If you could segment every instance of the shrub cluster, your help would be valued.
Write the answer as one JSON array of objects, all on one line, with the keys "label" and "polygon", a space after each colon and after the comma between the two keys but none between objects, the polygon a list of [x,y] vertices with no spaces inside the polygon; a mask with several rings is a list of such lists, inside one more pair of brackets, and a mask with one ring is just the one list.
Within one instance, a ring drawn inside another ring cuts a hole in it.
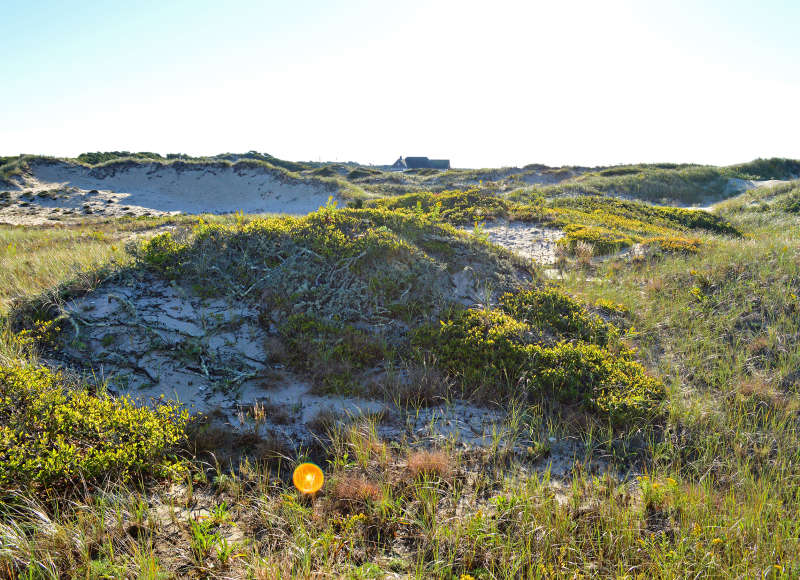
[{"label": "shrub cluster", "polygon": [[504,219],[535,223],[563,229],[567,235],[559,243],[572,253],[579,241],[591,244],[596,254],[600,255],[614,252],[650,238],[684,238],[687,231],[697,231],[736,236],[742,235],[731,223],[719,216],[705,211],[653,206],[639,201],[622,200],[600,195],[581,195],[547,200],[535,192],[504,198],[483,190],[473,189],[465,191],[424,192],[368,201],[367,206],[398,210],[428,217],[432,222],[443,221],[458,225],[472,224],[484,220]]},{"label": "shrub cluster", "polygon": [[661,236],[647,239],[641,243],[643,247],[665,253],[696,254],[700,250],[702,243],[698,238],[692,238],[675,236],[673,237]]},{"label": "shrub cluster", "polygon": [[553,288],[543,288],[503,294],[500,301],[501,309],[509,315],[534,327],[547,331],[559,340],[578,340],[606,346],[618,338],[620,332],[612,325],[606,324],[599,316],[590,313],[580,304],[568,295]]},{"label": "shrub cluster", "polygon": [[261,311],[264,324],[274,324],[286,340],[292,365],[309,375],[324,390],[351,391],[359,372],[373,366],[387,356],[383,341],[395,348],[407,344],[407,331],[454,302],[450,272],[462,271],[467,265],[497,291],[511,290],[528,274],[522,261],[423,213],[381,209],[336,209],[328,207],[307,216],[246,220],[230,225],[198,223],[191,234],[180,240],[167,232],[140,244],[138,258],[155,272],[210,295],[224,294],[244,297]]},{"label": "shrub cluster", "polygon": [[557,243],[567,248],[570,252],[574,252],[578,243],[583,242],[590,244],[593,249],[595,255],[603,255],[613,253],[634,244],[634,240],[630,237],[617,231],[602,227],[596,226],[586,226],[575,224],[569,224],[564,229],[565,235]]},{"label": "shrub cluster", "polygon": [[61,375],[44,368],[17,364],[9,366],[0,366],[0,488],[32,485],[41,489],[65,488],[84,480],[88,481],[111,477],[129,478],[135,475],[163,475],[176,465],[168,455],[182,439],[189,414],[173,404],[159,404],[151,408],[134,405],[129,399],[91,393],[85,389],[65,389]]},{"label": "shrub cluster", "polygon": [[504,296],[499,310],[461,310],[439,323],[421,327],[414,335],[412,345],[431,351],[444,368],[458,379],[465,390],[485,394],[513,395],[521,389],[523,394],[533,400],[551,397],[563,403],[580,403],[620,423],[652,414],[664,396],[664,387],[660,380],[649,376],[633,357],[634,353],[618,344],[618,329],[589,313],[572,299],[553,290],[530,290]]},{"label": "shrub cluster", "polygon": [[436,193],[428,192],[414,193],[393,197],[376,199],[366,202],[366,206],[387,209],[403,209],[413,211],[419,214],[430,214],[435,213],[437,218],[455,225],[473,224],[478,221],[503,217],[507,217],[514,204],[494,194],[476,189],[471,189],[462,191],[455,190]]}]

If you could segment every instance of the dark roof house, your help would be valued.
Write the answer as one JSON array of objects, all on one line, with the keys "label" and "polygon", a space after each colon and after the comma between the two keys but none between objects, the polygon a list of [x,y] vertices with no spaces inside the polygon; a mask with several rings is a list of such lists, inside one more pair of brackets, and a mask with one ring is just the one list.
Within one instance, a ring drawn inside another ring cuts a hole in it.
[{"label": "dark roof house", "polygon": [[430,159],[427,157],[409,157],[403,158],[402,156],[392,165],[392,169],[398,170],[411,169],[422,169],[426,168],[443,170],[450,169],[450,161],[447,159]]},{"label": "dark roof house", "polygon": [[409,169],[427,168],[436,169],[450,169],[450,161],[446,159],[430,159],[426,157],[406,157],[405,160],[406,164]]},{"label": "dark roof house", "polygon": [[400,156],[391,167],[392,170],[403,170],[407,169],[407,166],[405,161],[403,157],[401,156]]}]

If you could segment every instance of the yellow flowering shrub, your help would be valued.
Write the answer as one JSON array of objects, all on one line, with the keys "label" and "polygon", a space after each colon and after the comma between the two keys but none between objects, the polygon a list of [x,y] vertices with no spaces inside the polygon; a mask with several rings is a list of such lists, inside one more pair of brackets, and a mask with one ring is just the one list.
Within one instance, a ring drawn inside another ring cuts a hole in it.
[{"label": "yellow flowering shrub", "polygon": [[554,295],[554,291],[533,290],[515,295],[508,294],[503,297],[501,310],[458,310],[446,320],[419,328],[412,337],[412,347],[434,353],[439,365],[460,382],[465,392],[478,391],[514,395],[521,389],[530,401],[550,396],[564,403],[581,403],[617,422],[625,422],[655,413],[665,393],[663,382],[648,375],[634,357],[634,352],[618,344],[619,329],[579,308],[568,297]]},{"label": "yellow flowering shrub", "polygon": [[116,398],[102,394],[93,394],[84,389],[69,390],[64,386],[61,375],[46,368],[16,364],[9,366],[0,366],[0,487],[64,488],[84,480],[99,480],[110,476],[125,479],[137,474],[164,475],[174,464],[168,455],[183,438],[188,415],[172,404],[162,404],[152,407],[137,406],[127,398]]}]

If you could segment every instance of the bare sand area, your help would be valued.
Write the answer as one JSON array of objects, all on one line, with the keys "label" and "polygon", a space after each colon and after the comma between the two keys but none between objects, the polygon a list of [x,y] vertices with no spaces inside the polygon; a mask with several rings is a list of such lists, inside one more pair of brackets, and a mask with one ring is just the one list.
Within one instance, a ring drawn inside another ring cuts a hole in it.
[{"label": "bare sand area", "polygon": [[[545,265],[555,263],[557,242],[564,234],[560,229],[543,227],[528,223],[499,220],[482,226],[480,233],[486,235],[489,241],[505,248],[521,256]],[[474,228],[462,228],[463,231],[474,232]]]},{"label": "bare sand area", "polygon": [[15,224],[39,224],[91,215],[110,217],[171,214],[232,213],[238,211],[253,213],[307,214],[325,205],[330,197],[337,198],[337,191],[325,182],[292,178],[279,171],[263,167],[222,164],[188,164],[132,163],[93,168],[73,163],[58,161],[31,164],[31,171],[13,181],[15,187],[0,193],[0,222]]}]

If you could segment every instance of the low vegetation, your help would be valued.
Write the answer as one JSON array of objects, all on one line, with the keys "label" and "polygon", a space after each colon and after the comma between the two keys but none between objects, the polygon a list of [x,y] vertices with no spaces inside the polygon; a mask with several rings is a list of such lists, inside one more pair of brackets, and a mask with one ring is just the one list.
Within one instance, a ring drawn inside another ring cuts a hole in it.
[{"label": "low vegetation", "polygon": [[[485,193],[509,195],[520,198],[541,197],[548,199],[581,195],[627,198],[665,204],[706,205],[738,194],[741,185],[730,180],[787,180],[800,178],[800,161],[780,158],[760,159],[729,166],[716,166],[668,163],[625,165],[608,167],[551,167],[535,164],[518,167],[445,170],[421,169],[399,172],[389,170],[389,166],[366,166],[353,163],[293,162],[255,151],[239,154],[228,153],[207,157],[195,157],[180,153],[161,154],[152,152],[111,151],[83,153],[73,160],[62,160],[94,167],[105,166],[114,167],[133,162],[163,164],[173,163],[202,164],[212,166],[222,163],[276,170],[290,179],[322,180],[348,199],[354,200],[414,193],[476,189]],[[0,187],[12,177],[27,171],[30,162],[47,162],[53,159],[39,156],[0,157]]]},{"label": "low vegetation", "polygon": [[176,450],[183,437],[188,414],[173,404],[158,404],[152,409],[135,405],[129,400],[91,392],[86,386],[65,384],[64,378],[42,367],[14,364],[0,367],[0,489],[31,486],[47,492],[62,490],[113,477],[125,480],[150,474],[163,476],[173,464],[167,457],[168,452]]},{"label": "low vegetation", "polygon": [[463,310],[448,319],[419,330],[414,342],[420,350],[430,349],[449,371],[459,378],[462,388],[487,399],[516,395],[538,404],[549,401],[581,405],[610,418],[614,424],[644,417],[652,418],[664,392],[663,384],[649,376],[633,357],[634,353],[618,343],[619,329],[601,321],[597,315],[592,316],[568,297],[554,290],[529,290],[520,293],[504,295],[498,310]]},{"label": "low vegetation", "polygon": [[460,225],[502,219],[534,223],[564,230],[565,236],[558,242],[573,254],[579,243],[587,244],[596,255],[610,254],[638,243],[657,248],[662,252],[699,250],[703,243],[699,236],[710,234],[740,235],[740,231],[728,221],[717,215],[699,210],[653,206],[639,201],[625,201],[596,196],[581,196],[549,200],[536,196],[511,200],[477,190],[434,193],[427,192],[367,201],[366,206],[390,209],[399,209]]},{"label": "low vegetation", "polygon": [[[597,196],[490,195],[481,187],[463,192],[423,193],[365,202],[362,208],[325,208],[306,217],[261,219],[244,216],[110,221],[59,230],[45,228],[5,229],[3,272],[14,271],[14,285],[0,285],[5,317],[0,335],[0,482],[0,575],[12,577],[343,577],[494,578],[619,577],[796,577],[800,572],[800,429],[800,242],[795,183],[749,191],[712,214]],[[60,320],[31,318],[35,305],[59,300],[63,292],[86,292],[109,276],[144,270],[190,292],[231,295],[259,310],[263,324],[279,326],[289,365],[327,392],[363,393],[365,377],[377,369],[410,376],[441,400],[464,396],[504,409],[506,417],[485,447],[466,448],[454,439],[382,440],[380,415],[321,418],[318,446],[290,455],[279,435],[254,428],[236,439],[248,450],[233,466],[218,462],[212,436],[168,403],[139,406],[114,398],[87,378],[54,371],[36,354],[58,346]],[[458,227],[499,219],[522,221],[565,230],[564,246],[592,244],[594,254],[634,244],[642,250],[594,261],[565,258],[554,281],[545,282],[542,270]],[[310,458],[324,469],[327,483],[315,497],[300,496],[291,486],[291,468]],[[739,176],[764,177],[795,170],[790,162],[767,161],[736,168]],[[467,300],[455,294],[453,279],[471,279],[475,296]],[[647,170],[683,172],[688,180],[704,174],[697,168],[659,166]],[[48,251],[61,256],[60,268],[43,258]],[[603,179],[632,176],[618,168]]]}]

